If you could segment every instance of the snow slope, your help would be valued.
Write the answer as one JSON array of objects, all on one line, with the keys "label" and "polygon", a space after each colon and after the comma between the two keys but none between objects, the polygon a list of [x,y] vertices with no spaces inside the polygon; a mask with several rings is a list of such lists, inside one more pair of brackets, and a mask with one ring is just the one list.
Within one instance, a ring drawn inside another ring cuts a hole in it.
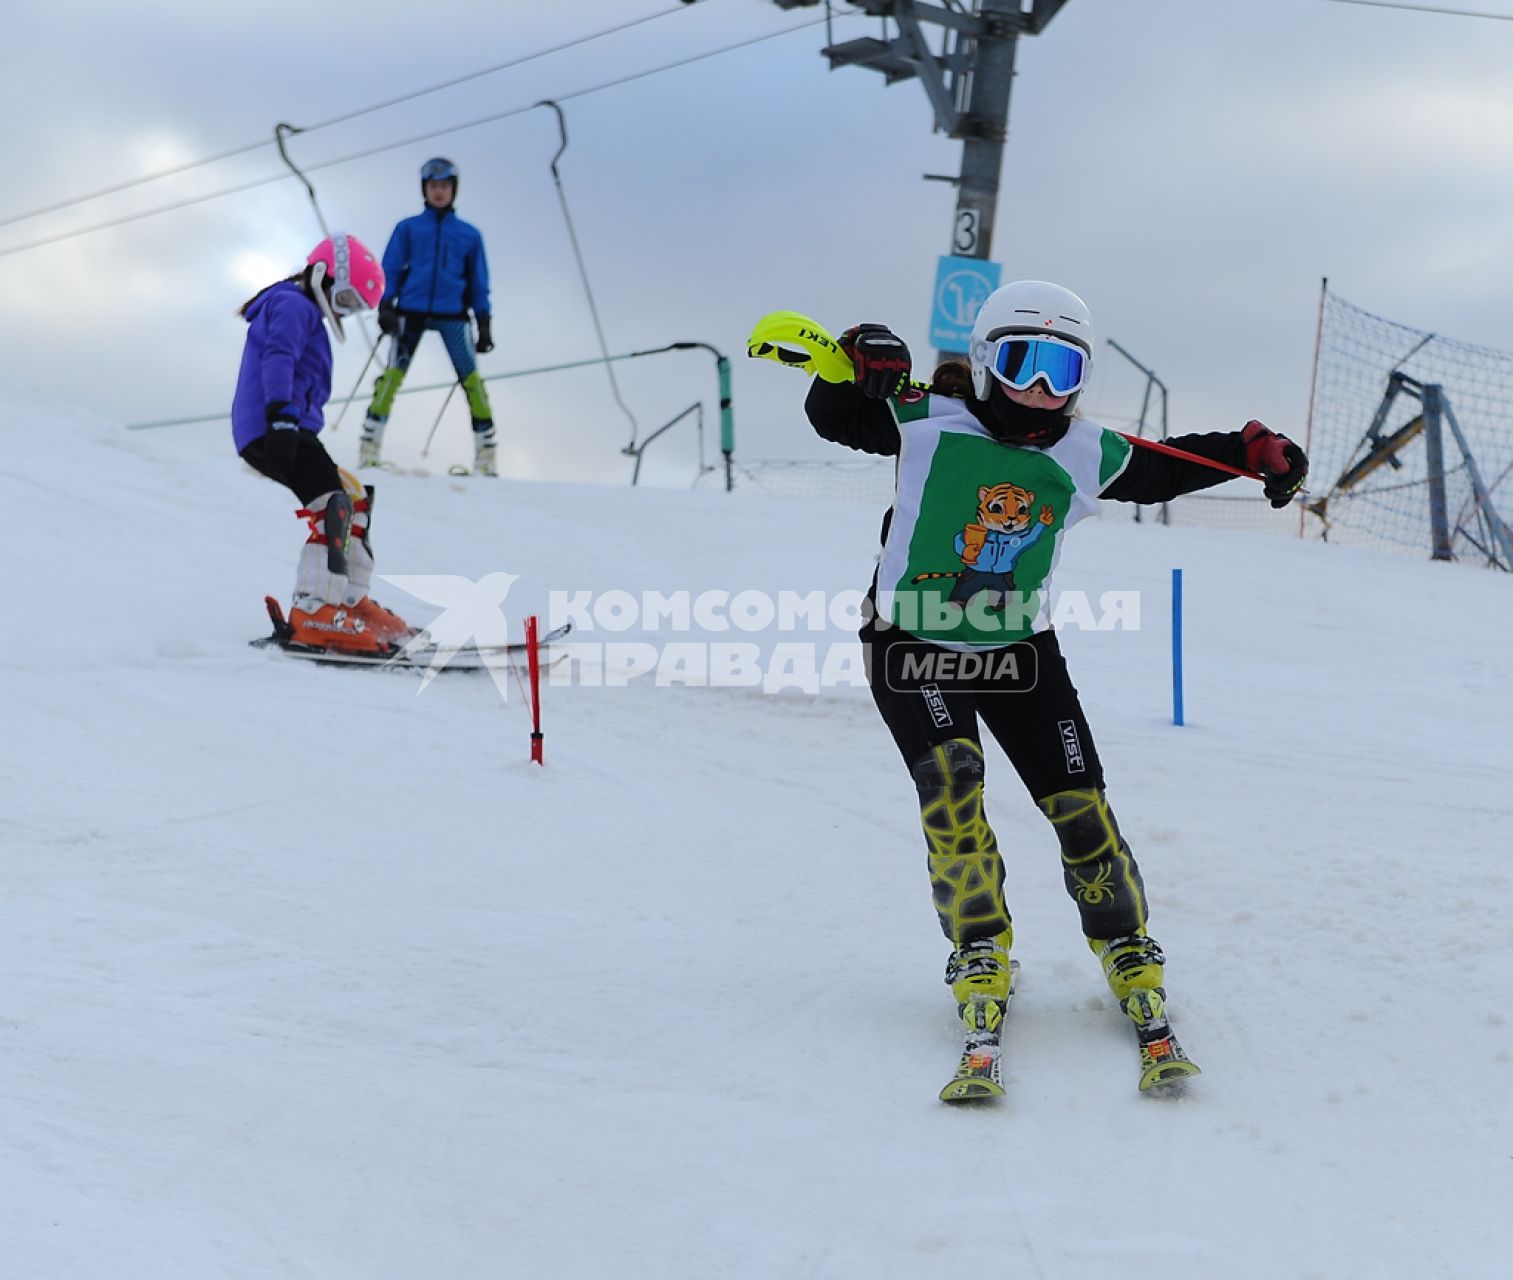
[{"label": "snow slope", "polygon": [[[266,590],[287,596],[301,533],[284,493],[240,468],[218,428],[136,434],[14,387],[0,393],[0,510],[6,566],[0,838],[0,1277],[17,1278],[737,1277],[931,1280],[964,1277],[1502,1278],[1513,1256],[1513,1055],[1507,1022],[1513,583],[1489,573],[1253,536],[1091,521],[1070,541],[1061,586],[1143,591],[1144,628],[1063,636],[1105,760],[1112,801],[1146,875],[1180,1033],[1205,1075],[1177,1102],[1136,1094],[1133,1045],[1079,936],[1048,828],[990,747],[990,810],[1006,854],[1023,976],[1006,1053],[1007,1100],[994,1110],[952,1111],[934,1101],[957,1049],[909,780],[864,691],[766,696],[753,689],[563,687],[547,691],[547,769],[526,764],[526,721],[485,679],[322,670],[250,647]],[[381,573],[520,574],[506,610],[515,621],[555,589],[853,589],[866,585],[878,511],[766,498],[405,477],[382,479],[375,530]],[[1166,583],[1173,565],[1187,571],[1190,725],[1170,726]]]}]

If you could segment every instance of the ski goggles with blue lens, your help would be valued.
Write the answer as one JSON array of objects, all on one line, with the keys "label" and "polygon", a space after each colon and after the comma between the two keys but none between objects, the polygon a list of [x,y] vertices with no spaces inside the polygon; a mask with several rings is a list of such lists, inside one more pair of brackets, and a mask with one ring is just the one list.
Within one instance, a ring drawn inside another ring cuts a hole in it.
[{"label": "ski goggles with blue lens", "polygon": [[1012,389],[1026,391],[1038,380],[1055,396],[1068,396],[1083,388],[1088,374],[1089,360],[1084,348],[1051,335],[1031,334],[1007,334],[987,344],[990,358],[985,361],[997,379]]}]

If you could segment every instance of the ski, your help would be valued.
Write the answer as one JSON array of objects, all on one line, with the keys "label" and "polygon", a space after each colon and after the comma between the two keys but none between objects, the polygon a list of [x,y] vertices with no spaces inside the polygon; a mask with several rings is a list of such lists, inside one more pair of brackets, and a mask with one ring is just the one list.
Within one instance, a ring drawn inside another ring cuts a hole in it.
[{"label": "ski", "polygon": [[374,469],[382,471],[389,475],[397,477],[410,477],[429,478],[438,474],[423,466],[404,467],[387,460],[382,460],[360,469],[367,470]]},{"label": "ski", "polygon": [[1160,1095],[1181,1093],[1188,1079],[1201,1074],[1199,1067],[1189,1059],[1172,1031],[1165,1009],[1164,992],[1158,991],[1137,991],[1125,1000],[1124,1011],[1135,1025],[1140,1059],[1139,1089],[1143,1092]]},{"label": "ski", "polygon": [[940,1091],[939,1099],[947,1104],[991,1101],[1004,1095],[1001,1073],[1002,1031],[1008,1007],[1016,990],[1020,966],[1018,960],[1010,960],[1010,987],[1007,995],[1001,1002],[987,995],[973,997],[960,1009],[965,1039],[960,1061],[953,1077]]},{"label": "ski", "polygon": [[[249,641],[254,648],[275,647],[287,654],[323,664],[372,667],[394,670],[451,672],[486,670],[499,664],[499,660],[523,655],[529,646],[523,642],[481,646],[469,645],[447,656],[445,663],[432,664],[439,650],[434,644],[413,642],[403,649],[387,654],[360,654],[297,644],[290,639],[291,631],[279,600],[266,596],[265,602],[273,628],[272,634]],[[572,630],[569,621],[546,633],[537,643],[543,647],[563,638]]]}]

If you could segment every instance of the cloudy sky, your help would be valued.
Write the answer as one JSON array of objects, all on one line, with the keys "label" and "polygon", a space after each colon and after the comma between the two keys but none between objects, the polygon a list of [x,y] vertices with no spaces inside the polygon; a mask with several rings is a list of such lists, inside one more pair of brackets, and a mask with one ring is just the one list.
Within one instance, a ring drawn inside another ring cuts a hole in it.
[{"label": "cloudy sky", "polygon": [[[816,19],[823,9],[780,10],[771,0],[432,1],[206,6],[198,0],[147,0],[129,5],[63,0],[8,12],[0,240],[0,375],[128,422],[220,412],[229,402],[242,340],[239,302],[298,263],[320,234],[309,199],[292,176],[37,248],[35,241],[286,174],[271,145],[100,199],[24,218],[34,210],[272,137],[274,123],[316,124],[648,15],[641,26],[297,137],[291,151],[311,172],[327,220],[382,247],[395,220],[419,209],[417,166],[434,153],[453,157],[462,174],[459,211],[484,231],[493,275],[496,351],[482,361],[486,374],[592,357],[598,349],[549,167],[559,134],[540,98],[562,98],[571,140],[560,170],[612,351],[704,340],[734,356],[738,456],[778,458],[820,455],[800,413],[803,380],[772,365],[740,359],[751,322],[769,309],[799,309],[837,330],[860,319],[890,322],[928,364],[928,316],[936,259],[951,240],[953,191],[920,175],[956,172],[960,146],[934,133],[923,89],[858,69],[828,71],[817,26],[595,92],[607,82]],[[1172,390],[1172,430],[1234,429],[1252,415],[1300,432],[1307,405],[1320,278],[1363,309],[1469,341],[1513,350],[1513,23],[1315,0],[1070,0],[1044,35],[1021,42],[994,249],[1006,275],[1057,279],[1087,298],[1100,328],[1157,370]],[[599,369],[493,383],[505,473],[608,481],[625,478],[629,424]],[[709,358],[689,353],[620,365],[621,388],[643,434],[716,389]],[[1140,381],[1105,347],[1087,408],[1114,420],[1138,411]],[[416,453],[441,403],[437,395],[399,401],[390,451]],[[691,477],[691,446],[671,438],[647,476],[674,485]],[[439,342],[427,341],[410,381],[447,379]],[[837,2],[836,39],[877,32],[878,24]],[[338,352],[338,392],[358,379],[361,336]],[[331,444],[340,461],[355,453],[356,410]],[[457,397],[441,434],[462,448],[466,423]],[[1477,0],[1486,11],[1513,14],[1504,0]],[[225,433],[215,422],[174,432]]]}]

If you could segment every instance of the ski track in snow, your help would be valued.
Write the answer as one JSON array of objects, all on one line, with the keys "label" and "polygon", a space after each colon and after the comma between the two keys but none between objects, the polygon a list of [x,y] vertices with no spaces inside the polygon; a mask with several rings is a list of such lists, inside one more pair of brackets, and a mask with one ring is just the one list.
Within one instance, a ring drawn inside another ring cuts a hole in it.
[{"label": "ski track in snow", "polygon": [[[1504,576],[1266,538],[1091,521],[1071,537],[1058,586],[1144,591],[1142,630],[1063,635],[1106,767],[1112,804],[1144,870],[1179,1034],[1204,1073],[1179,1100],[1139,1097],[1133,1037],[1107,996],[1061,887],[1054,837],[992,746],[988,806],[1006,856],[1022,976],[1005,1043],[1006,1100],[994,1109],[950,1110],[934,1101],[958,1050],[910,781],[864,690],[769,696],[741,689],[549,688],[544,771],[526,764],[526,718],[481,676],[449,679],[318,669],[245,644],[263,629],[262,594],[287,595],[302,531],[287,495],[241,468],[218,427],[133,435],[26,390],[1,393],[0,515],[8,555],[5,768],[0,771],[0,1277],[77,1280],[179,1277],[699,1277],[954,1280],[964,1275],[1493,1280],[1513,1257],[1513,1063],[1507,1021],[1512,590]],[[879,512],[830,503],[381,475],[374,533],[380,573],[515,573],[512,623],[559,589],[857,589],[866,585]],[[1187,570],[1188,728],[1169,725],[1168,572]]]}]

